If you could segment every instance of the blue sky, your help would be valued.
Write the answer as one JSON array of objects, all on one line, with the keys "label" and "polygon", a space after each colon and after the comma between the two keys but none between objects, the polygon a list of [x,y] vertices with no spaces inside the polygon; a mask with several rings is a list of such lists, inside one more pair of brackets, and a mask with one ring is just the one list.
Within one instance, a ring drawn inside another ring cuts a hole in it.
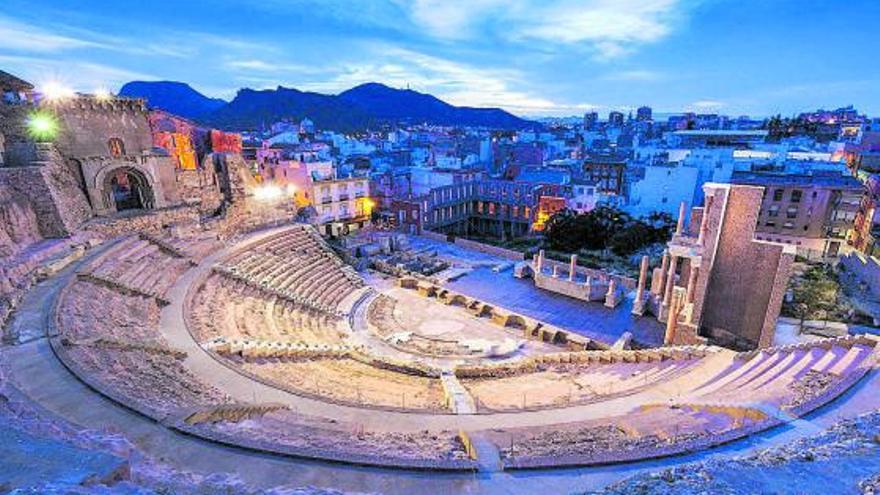
[{"label": "blue sky", "polygon": [[0,67],[39,84],[57,79],[83,92],[103,86],[114,91],[127,80],[180,80],[213,97],[232,98],[239,87],[272,88],[281,85],[332,94],[369,80],[429,92],[457,105],[499,106],[521,115],[574,115],[593,108],[603,113],[648,104],[660,112],[691,111],[763,115],[853,104],[868,114],[880,115],[880,66],[875,57],[880,44],[880,0],[356,0],[347,2],[318,0],[200,0],[164,1],[1,0],[0,13]]}]

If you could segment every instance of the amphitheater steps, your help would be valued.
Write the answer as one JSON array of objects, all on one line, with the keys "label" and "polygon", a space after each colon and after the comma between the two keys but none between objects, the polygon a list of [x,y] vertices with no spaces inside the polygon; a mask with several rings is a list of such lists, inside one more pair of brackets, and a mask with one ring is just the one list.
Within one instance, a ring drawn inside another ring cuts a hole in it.
[{"label": "amphitheater steps", "polygon": [[776,383],[787,383],[793,381],[820,359],[827,351],[820,348],[814,348],[800,353],[800,358],[793,362],[784,369],[772,374],[764,380],[757,382],[752,385],[751,389],[755,390]]},{"label": "amphitheater steps", "polygon": [[769,359],[771,359],[771,355],[765,351],[761,351],[751,358],[740,365],[733,365],[728,369],[723,371],[711,381],[712,382],[701,387],[697,390],[700,394],[707,395],[725,387],[732,382],[756,369]]},{"label": "amphitheater steps", "polygon": [[781,365],[784,367],[787,362],[794,358],[791,353],[781,351],[777,351],[771,354],[770,358],[765,361],[729,384],[725,388],[732,390],[745,388],[754,381],[766,376],[772,370],[778,369]]},{"label": "amphitheater steps", "polygon": [[858,344],[852,346],[842,358],[826,371],[837,376],[844,376],[863,361],[873,350]]}]

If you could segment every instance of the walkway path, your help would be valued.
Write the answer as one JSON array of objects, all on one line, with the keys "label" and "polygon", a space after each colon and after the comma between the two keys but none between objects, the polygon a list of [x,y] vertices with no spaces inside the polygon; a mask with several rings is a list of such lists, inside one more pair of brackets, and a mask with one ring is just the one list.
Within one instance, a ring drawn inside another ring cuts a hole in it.
[{"label": "walkway path", "polygon": [[444,370],[441,375],[441,379],[444,389],[453,402],[451,408],[455,414],[472,414],[476,413],[476,406],[473,398],[463,385],[460,382],[452,370]]}]

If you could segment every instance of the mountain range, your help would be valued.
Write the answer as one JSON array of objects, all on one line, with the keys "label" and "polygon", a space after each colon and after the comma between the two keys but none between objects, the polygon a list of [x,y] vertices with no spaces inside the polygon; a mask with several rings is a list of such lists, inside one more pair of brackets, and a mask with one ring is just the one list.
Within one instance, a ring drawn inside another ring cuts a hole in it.
[{"label": "mountain range", "polygon": [[538,123],[522,119],[498,108],[457,107],[430,95],[411,90],[395,89],[379,83],[366,83],[335,95],[307,92],[280,86],[273,90],[240,89],[232,101],[209,98],[184,83],[165,81],[152,82],[136,81],[124,84],[119,92],[120,96],[146,98],[150,107],[159,108],[206,125],[236,131],[261,129],[281,120],[298,121],[306,117],[313,121],[317,128],[345,132],[357,131],[389,124],[423,124],[483,127],[502,129],[520,129],[541,127]]}]

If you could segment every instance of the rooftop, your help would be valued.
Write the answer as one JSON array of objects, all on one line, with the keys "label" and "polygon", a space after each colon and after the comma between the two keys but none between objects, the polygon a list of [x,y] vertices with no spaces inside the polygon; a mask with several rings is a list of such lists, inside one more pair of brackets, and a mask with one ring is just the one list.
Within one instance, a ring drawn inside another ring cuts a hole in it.
[{"label": "rooftop", "polygon": [[23,91],[30,91],[35,88],[32,84],[4,71],[0,70],[0,90]]},{"label": "rooftop", "polygon": [[833,174],[818,174],[808,175],[759,173],[747,172],[734,172],[731,182],[736,184],[792,186],[839,188],[853,190],[860,190],[864,188],[863,184],[858,180],[852,176]]}]

